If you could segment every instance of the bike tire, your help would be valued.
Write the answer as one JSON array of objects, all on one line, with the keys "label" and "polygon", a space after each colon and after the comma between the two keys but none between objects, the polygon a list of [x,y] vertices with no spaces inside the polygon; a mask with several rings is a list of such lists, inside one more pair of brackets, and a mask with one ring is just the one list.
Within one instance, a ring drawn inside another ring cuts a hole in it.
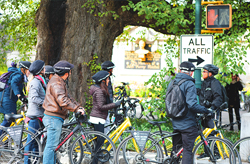
[{"label": "bike tire", "polygon": [[[0,155],[1,153],[0,163],[24,163],[24,157],[27,156],[28,156],[31,163],[40,163],[42,158],[42,147],[39,140],[37,139],[33,133],[27,130],[23,129],[23,133],[22,138],[26,138],[27,135],[30,135],[32,139],[32,143],[27,144],[27,140],[22,140],[20,150],[16,153],[14,152],[18,149],[18,145],[14,142],[14,140],[10,135],[6,134],[6,136],[2,136],[2,137],[6,137],[8,138],[5,143],[7,143],[7,145],[4,145],[0,147]],[[26,151],[23,149],[29,145],[30,144],[36,144],[38,149],[37,151]]]},{"label": "bike tire", "polygon": [[[112,141],[109,137],[102,133],[97,131],[88,131],[84,132],[86,139],[90,147],[90,148],[87,146],[86,142],[83,138],[82,136],[78,136],[78,137],[71,146],[70,149],[69,155],[70,157],[70,162],[73,164],[81,164],[82,162],[87,163],[92,163],[92,160],[96,157],[101,160],[108,160],[109,162],[109,164],[113,164],[114,162],[114,157],[116,150],[115,144]],[[96,153],[91,152],[95,150],[96,142],[96,137],[99,137],[97,136],[104,138],[105,141],[97,151],[97,153]],[[106,163],[100,161],[97,163]],[[91,147],[92,150],[90,150]]]},{"label": "bike tire", "polygon": [[[146,161],[140,161],[140,157],[146,158],[149,159],[156,161],[156,163],[160,163],[163,162],[163,154],[161,146],[151,137],[149,136],[144,150],[139,150],[139,152],[136,152],[135,147],[137,146],[138,148],[138,144],[134,145],[133,141],[134,137],[131,135],[130,135],[121,142],[117,149],[115,157],[115,164],[124,163],[128,164],[132,162],[133,163],[137,162],[138,163],[146,163]],[[141,153],[143,153],[143,156],[141,156]]]},{"label": "bike tire", "polygon": [[143,105],[139,102],[141,101],[137,102],[134,101],[138,100],[140,99],[135,98],[130,98],[131,103],[132,103],[137,106],[135,108],[136,111],[135,118],[140,119],[142,118],[144,109]]},{"label": "bike tire", "polygon": [[242,138],[236,142],[233,146],[234,151],[235,150],[238,150],[242,162],[250,162],[250,137],[246,137]]},{"label": "bike tire", "polygon": [[[210,150],[207,152],[211,155],[209,156],[213,155],[216,159],[216,164],[220,164],[225,163],[234,164],[236,163],[236,159],[235,154],[232,147],[228,142],[223,139],[216,137],[209,137],[205,140],[207,140],[207,143],[209,143]],[[202,141],[200,141],[195,147],[193,151],[193,162],[194,164],[203,163],[209,164],[210,163],[215,163],[210,160],[210,157],[206,158],[198,159],[198,155],[205,153],[205,148],[204,144],[206,144]],[[219,152],[216,152],[216,146],[218,146],[221,148]]]}]

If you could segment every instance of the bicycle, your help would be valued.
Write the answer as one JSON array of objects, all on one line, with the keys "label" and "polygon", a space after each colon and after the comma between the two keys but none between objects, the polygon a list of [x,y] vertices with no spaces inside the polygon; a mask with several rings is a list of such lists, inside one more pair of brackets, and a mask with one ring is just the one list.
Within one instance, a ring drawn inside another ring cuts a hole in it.
[{"label": "bicycle", "polygon": [[[10,128],[0,127],[7,132],[9,136],[7,142],[3,143],[0,147],[0,153],[2,158],[0,158],[0,163],[4,163],[6,162],[10,163],[17,162],[23,162],[23,158],[28,155],[31,163],[40,163],[43,154],[42,147],[40,140],[41,133],[37,133],[35,134],[23,128],[23,125],[17,125],[19,126],[9,127]],[[113,153],[116,149],[114,143],[107,136],[102,133],[94,131],[86,131],[82,128],[81,124],[86,122],[86,116],[80,115],[78,112],[76,117],[77,121],[77,124],[75,128],[68,133],[65,137],[59,144],[55,151],[57,153],[68,140],[73,136],[76,132],[80,132],[82,134],[75,141],[74,143],[80,145],[80,152],[83,152],[83,148],[85,150],[82,156],[87,160],[91,161],[93,157],[97,157],[101,162],[105,158],[106,161],[110,161],[110,163],[113,163]],[[31,142],[35,142],[38,146],[38,151],[25,152],[24,150],[27,145],[31,143]],[[93,151],[95,147],[96,140],[93,138],[97,137],[104,138],[106,142],[104,143],[94,152]],[[11,120],[15,120],[22,117],[22,115],[9,114],[6,119]],[[30,134],[32,140],[28,143],[22,140],[24,134]],[[69,154],[69,159],[72,163],[76,162],[74,157],[74,153],[72,150]],[[102,148],[108,146],[107,145],[111,148],[107,151]],[[60,163],[60,162],[57,157],[57,162]],[[78,160],[80,161],[83,159],[81,158]],[[107,154],[103,154],[104,151]]]},{"label": "bicycle", "polygon": [[[170,133],[167,135],[163,135],[159,124],[165,123],[165,121],[147,121],[150,123],[159,127],[161,135],[161,139],[157,140],[157,141],[151,137],[149,133],[140,138],[140,141],[144,140],[144,143],[140,143],[135,139],[141,137],[135,136],[135,133],[143,133],[136,131],[131,131],[132,135],[123,140],[117,149],[115,157],[116,157],[115,162],[119,164],[120,160],[128,159],[133,161],[128,161],[130,162],[141,163],[145,163],[149,162],[153,163],[172,164],[177,164],[180,160],[183,149],[184,148],[180,148],[178,152],[171,152],[174,154],[170,157],[167,151],[164,139],[171,137],[171,138],[179,133]],[[199,121],[204,115],[198,116],[197,122],[198,128],[200,133],[201,141],[195,146],[193,160],[194,158],[194,163],[198,163],[196,157],[198,153],[204,153],[204,149],[207,149],[209,153],[210,159],[204,162],[207,163],[211,162],[214,163],[219,163],[215,157],[216,149],[215,147],[219,145],[222,149],[221,152],[223,152],[221,159],[223,160],[234,164],[236,160],[235,155],[232,148],[228,142],[220,138],[215,137],[211,137],[205,138],[201,130],[201,122]],[[142,145],[139,152],[132,147],[128,147],[131,145],[133,139],[136,140],[137,145]],[[162,142],[163,144],[165,155],[166,157],[164,158],[162,149],[159,143]],[[228,151],[229,157],[223,153]],[[207,144],[210,143],[210,146]]]},{"label": "bicycle", "polygon": [[[121,86],[114,88],[119,90],[113,94],[116,95],[117,95],[114,99],[115,101],[122,100],[121,106],[124,110],[122,111],[125,112],[125,106],[128,106],[129,108],[130,109],[126,111],[128,112],[123,114],[125,114],[125,116],[129,116],[131,118],[135,118],[139,119],[143,116],[142,111],[143,113],[144,109],[141,103],[141,100],[140,100],[136,98],[130,98],[127,93],[126,88],[129,84],[130,83],[122,82],[123,85]],[[127,98],[127,101],[125,101],[125,98]]]},{"label": "bicycle", "polygon": [[[250,164],[250,137],[245,137],[243,138],[242,138],[239,140],[233,145],[233,149],[239,151],[240,156],[241,160],[241,161],[245,162],[249,162]],[[239,164],[241,164],[240,161]]]}]

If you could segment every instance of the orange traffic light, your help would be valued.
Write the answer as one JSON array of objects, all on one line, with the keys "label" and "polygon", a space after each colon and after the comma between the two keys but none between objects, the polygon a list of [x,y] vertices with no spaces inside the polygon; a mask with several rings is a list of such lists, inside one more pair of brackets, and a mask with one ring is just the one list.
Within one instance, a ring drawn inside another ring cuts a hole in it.
[{"label": "orange traffic light", "polygon": [[207,29],[227,29],[231,28],[232,24],[232,8],[230,4],[225,4],[221,5],[210,5],[206,6],[206,25]]}]

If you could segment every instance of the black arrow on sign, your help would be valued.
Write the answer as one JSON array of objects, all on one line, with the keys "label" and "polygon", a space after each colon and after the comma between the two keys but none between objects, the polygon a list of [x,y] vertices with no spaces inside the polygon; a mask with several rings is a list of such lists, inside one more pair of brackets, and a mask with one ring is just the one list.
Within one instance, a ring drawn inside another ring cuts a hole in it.
[{"label": "black arrow on sign", "polygon": [[189,57],[188,61],[191,62],[197,62],[197,66],[203,62],[204,62],[204,60],[198,56],[197,55],[197,59],[190,59]]}]

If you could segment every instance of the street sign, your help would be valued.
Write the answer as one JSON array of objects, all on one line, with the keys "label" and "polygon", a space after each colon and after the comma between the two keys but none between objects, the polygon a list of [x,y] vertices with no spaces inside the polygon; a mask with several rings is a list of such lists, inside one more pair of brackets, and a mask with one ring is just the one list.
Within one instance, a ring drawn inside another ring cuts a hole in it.
[{"label": "street sign", "polygon": [[232,8],[230,4],[225,4],[221,5],[210,5],[206,6],[206,25],[207,29],[227,29],[231,28],[232,24]]},{"label": "street sign", "polygon": [[193,63],[194,64],[196,68],[201,68],[205,65],[208,64],[213,64],[213,46],[214,42],[213,39],[213,35],[181,35],[180,51],[181,57],[180,59],[182,63],[184,61],[189,61]]}]

